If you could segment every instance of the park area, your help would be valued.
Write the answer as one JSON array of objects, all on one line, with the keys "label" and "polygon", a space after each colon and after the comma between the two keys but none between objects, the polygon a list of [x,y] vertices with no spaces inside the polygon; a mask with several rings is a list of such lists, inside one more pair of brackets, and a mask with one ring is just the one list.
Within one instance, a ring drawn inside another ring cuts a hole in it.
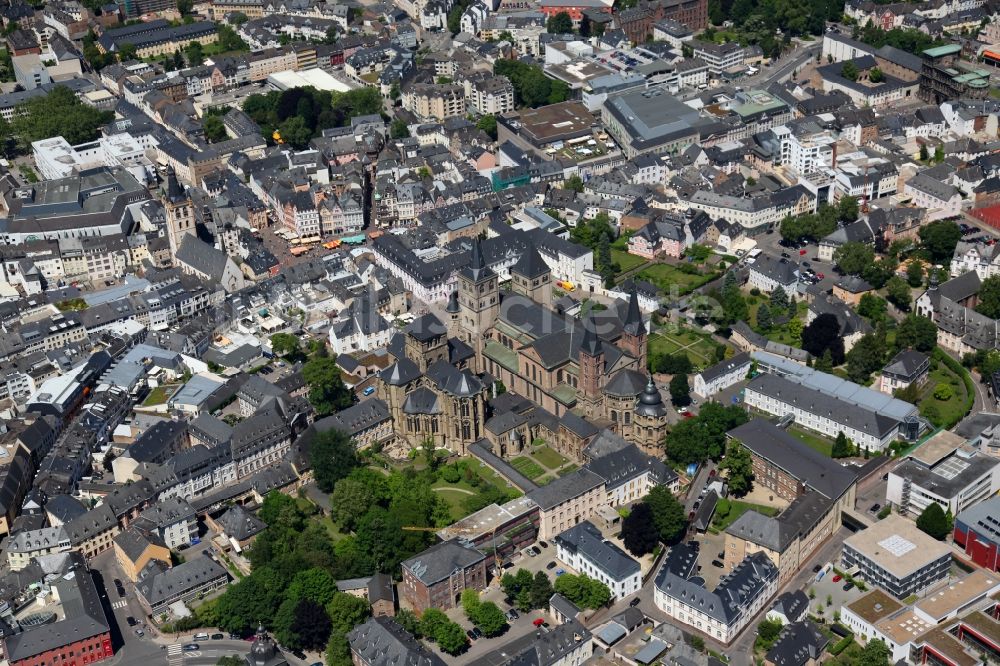
[{"label": "park area", "polygon": [[700,370],[709,367],[720,360],[716,351],[720,344],[716,342],[708,335],[685,328],[667,328],[658,329],[650,335],[648,341],[648,351],[650,360],[682,352],[687,355],[696,370]]},{"label": "park area", "polygon": [[627,273],[645,264],[649,261],[645,258],[637,255],[630,254],[624,250],[613,248],[611,250],[612,261],[619,266],[622,273]]},{"label": "park area", "polygon": [[773,517],[779,515],[780,509],[773,507],[732,499],[723,498],[718,501],[709,531],[715,534],[721,533],[747,511],[754,510],[766,516]]},{"label": "park area", "polygon": [[917,403],[921,416],[925,417],[935,426],[941,428],[951,428],[961,420],[971,409],[974,401],[972,380],[967,371],[958,363],[939,350],[935,350],[928,379],[922,389],[920,398]]}]

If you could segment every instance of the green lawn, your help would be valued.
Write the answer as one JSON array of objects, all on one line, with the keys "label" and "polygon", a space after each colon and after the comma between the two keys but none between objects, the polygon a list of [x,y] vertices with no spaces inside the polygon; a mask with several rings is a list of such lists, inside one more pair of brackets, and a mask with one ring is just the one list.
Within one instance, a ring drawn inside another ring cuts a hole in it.
[{"label": "green lawn", "polygon": [[[724,500],[729,502],[730,508],[729,513],[724,516],[720,517],[718,511],[718,505],[712,522],[712,526],[721,532],[734,522],[745,512],[752,509],[767,516],[775,516],[779,514],[779,509],[737,500]],[[722,504],[723,500],[720,500],[720,504]]]},{"label": "green lawn", "polygon": [[542,465],[551,469],[557,469],[567,462],[567,459],[546,445],[534,450],[531,455],[534,459]]},{"label": "green lawn", "polygon": [[696,369],[703,369],[710,366],[714,363],[716,343],[709,337],[686,328],[685,330],[653,333],[648,339],[648,352],[650,358],[673,354],[683,349]]},{"label": "green lawn", "polygon": [[511,466],[519,472],[530,479],[535,480],[547,473],[541,466],[529,457],[525,456],[519,456],[510,461]]},{"label": "green lawn", "polygon": [[571,463],[559,471],[559,477],[565,476],[577,470],[578,469],[578,465],[574,463]]},{"label": "green lawn", "polygon": [[691,274],[683,272],[673,265],[661,263],[657,263],[644,268],[636,274],[637,278],[651,283],[655,285],[668,296],[673,296],[676,288],[676,295],[682,296],[687,294],[717,277],[718,272],[710,272],[706,274]]},{"label": "green lawn", "polygon": [[434,492],[448,503],[454,520],[459,520],[469,514],[464,507],[464,501],[473,496],[456,489],[447,487],[438,487]]},{"label": "green lawn", "polygon": [[153,406],[165,403],[169,397],[171,392],[169,386],[157,386],[151,390],[147,397],[143,402],[143,406]]},{"label": "green lawn", "polygon": [[[918,405],[920,413],[938,427],[950,427],[963,418],[968,408],[969,397],[963,380],[943,363],[938,362],[936,369],[931,371],[923,391],[923,396]],[[932,395],[939,384],[950,386],[953,395],[947,400],[939,400]]]},{"label": "green lawn", "polygon": [[628,272],[646,263],[649,260],[639,256],[630,254],[625,251],[615,249],[611,249],[612,262],[619,264],[621,272]]},{"label": "green lawn", "polygon": [[831,456],[833,442],[825,437],[798,427],[792,426],[787,429],[787,432],[795,437],[810,447],[826,456]]}]

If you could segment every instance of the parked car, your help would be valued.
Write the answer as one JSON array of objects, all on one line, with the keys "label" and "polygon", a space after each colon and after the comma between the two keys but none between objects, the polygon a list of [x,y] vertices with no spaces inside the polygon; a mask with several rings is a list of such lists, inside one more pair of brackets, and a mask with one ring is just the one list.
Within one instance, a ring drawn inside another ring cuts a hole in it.
[{"label": "parked car", "polygon": [[366,387],[368,388],[364,389],[363,394],[365,396],[369,396],[375,392],[375,387]]},{"label": "parked car", "polygon": [[874,503],[869,509],[870,512],[874,513],[878,512],[881,508],[881,505],[878,503]]},{"label": "parked car", "polygon": [[144,631],[140,628],[135,628],[134,631],[135,635],[140,638],[144,636]]},{"label": "parked car", "polygon": [[813,573],[817,573],[822,569],[822,565],[818,564],[813,567]]},{"label": "parked car", "polygon": [[136,626],[137,622],[134,617],[130,616],[129,615],[126,619],[128,626],[132,627]]},{"label": "parked car", "polygon": [[540,540],[536,543],[543,548],[548,548],[548,546],[547,542],[543,540]]},{"label": "parked car", "polygon": [[506,614],[507,618],[511,621],[519,619],[519,614],[516,609],[511,608]]},{"label": "parked car", "polygon": [[838,574],[832,578],[832,581],[835,583],[839,582],[842,580],[842,576]]},{"label": "parked car", "polygon": [[785,252],[781,252],[781,257],[786,258],[790,258],[790,257],[789,253]]},{"label": "parked car", "polygon": [[848,591],[854,588],[855,584],[853,582],[849,581],[841,588],[845,591]]},{"label": "parked car", "polygon": [[819,273],[815,273],[815,277],[821,280],[825,279],[825,274],[820,272]]},{"label": "parked car", "polygon": [[222,640],[225,638],[224,634],[220,633],[216,633],[211,635],[211,640]]},{"label": "parked car", "polygon": [[719,552],[717,555],[718,559],[720,560],[724,560],[725,558],[725,553],[723,552]]},{"label": "parked car", "polygon": [[477,627],[475,625],[471,630],[472,635],[473,633],[474,639],[476,639],[481,638],[483,635],[482,631]]},{"label": "parked car", "polygon": [[125,588],[121,580],[116,578],[113,582],[117,592],[119,596],[125,596],[126,592]]},{"label": "parked car", "polygon": [[555,574],[557,577],[562,575],[566,573],[564,569],[560,568],[556,570]]},{"label": "parked car", "polygon": [[711,561],[712,566],[716,567],[717,568],[724,568],[724,566],[723,562],[722,562],[717,559]]},{"label": "parked car", "polygon": [[538,627],[548,626],[547,622],[544,619],[540,618],[536,618],[533,622],[533,626]]},{"label": "parked car", "polygon": [[547,563],[546,568],[547,570],[551,570],[555,568],[556,568],[557,565],[555,561],[554,561]]},{"label": "parked car", "polygon": [[629,603],[629,607],[635,607],[639,605],[641,601],[640,597],[636,597]]}]

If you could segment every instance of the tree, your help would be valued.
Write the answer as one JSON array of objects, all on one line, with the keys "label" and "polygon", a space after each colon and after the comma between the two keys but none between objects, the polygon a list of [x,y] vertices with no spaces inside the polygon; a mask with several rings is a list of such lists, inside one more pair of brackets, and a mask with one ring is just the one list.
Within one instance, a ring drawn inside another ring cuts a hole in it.
[{"label": "tree", "polygon": [[497,140],[498,134],[496,117],[491,114],[487,114],[479,119],[476,124],[477,128],[481,130],[488,135],[495,141]]},{"label": "tree", "polygon": [[952,387],[948,384],[944,383],[939,383],[935,385],[933,393],[934,398],[940,401],[946,401],[952,398],[954,394]]},{"label": "tree", "polygon": [[918,260],[912,259],[907,266],[907,281],[910,287],[916,288],[921,286],[923,283],[925,274],[923,264]]},{"label": "tree", "polygon": [[775,313],[787,311],[789,304],[789,300],[787,292],[782,287],[777,287],[769,294],[769,304]]},{"label": "tree", "polygon": [[916,526],[921,530],[930,536],[940,541],[945,539],[947,535],[951,532],[951,526],[944,511],[940,505],[935,502],[930,502],[917,519]]},{"label": "tree", "polygon": [[889,663],[890,653],[889,649],[882,640],[875,639],[871,639],[859,653],[856,662],[857,666],[885,666]]},{"label": "tree", "polygon": [[839,201],[837,207],[838,219],[842,222],[847,223],[857,221],[859,210],[858,198],[851,196],[844,196]]},{"label": "tree", "polygon": [[196,41],[192,41],[184,50],[188,63],[192,67],[196,67],[204,64],[204,54],[202,45]]},{"label": "tree", "polygon": [[308,397],[310,403],[316,411],[318,416],[325,416],[345,408],[353,404],[353,395],[343,383],[340,371],[334,359],[328,357],[312,358],[302,366],[302,372],[303,380],[309,388]]},{"label": "tree", "polygon": [[944,150],[942,144],[938,144],[935,148],[934,161],[938,163],[942,162],[944,159]]},{"label": "tree", "polygon": [[48,94],[31,98],[19,105],[18,112],[10,122],[0,125],[0,134],[11,137],[16,136],[19,145],[26,150],[30,148],[32,142],[56,136],[62,136],[72,145],[91,141],[98,138],[100,127],[113,120],[113,112],[102,111],[85,104],[72,92],[64,86],[56,85]]},{"label": "tree", "polygon": [[919,151],[919,160],[923,162],[929,161],[929,154],[926,143],[921,143]]},{"label": "tree", "polygon": [[352,478],[342,478],[336,482],[330,500],[331,517],[344,533],[353,531],[359,520],[374,503],[375,499],[371,488],[366,484]]},{"label": "tree", "polygon": [[762,303],[759,307],[756,316],[756,320],[757,326],[761,331],[766,332],[770,330],[773,325],[773,321],[770,308],[768,307],[767,303]]},{"label": "tree", "polygon": [[328,570],[318,567],[314,567],[297,573],[288,586],[286,592],[286,598],[291,598],[297,600],[304,598],[308,598],[324,606],[331,602],[337,593],[336,581]]},{"label": "tree", "polygon": [[932,263],[946,263],[951,261],[956,246],[961,237],[961,230],[955,222],[951,221],[938,220],[923,226],[919,229],[919,234],[923,247],[930,252]]},{"label": "tree", "polygon": [[887,309],[887,304],[886,300],[869,291],[861,296],[858,306],[858,314],[872,321],[879,321],[884,320]]},{"label": "tree", "polygon": [[992,319],[996,319],[1000,318],[1000,276],[992,276],[985,279],[982,283],[978,293],[978,302],[975,308],[976,312]]},{"label": "tree", "polygon": [[757,634],[760,640],[770,647],[777,639],[781,632],[783,625],[780,620],[772,620],[764,619],[758,626]]},{"label": "tree", "polygon": [[533,579],[530,588],[530,599],[532,608],[546,608],[553,593],[552,584],[544,571],[537,571]]},{"label": "tree", "polygon": [[220,116],[216,115],[210,115],[204,120],[203,127],[206,139],[210,143],[215,143],[226,140],[228,136],[226,129]]},{"label": "tree", "polygon": [[406,122],[397,118],[391,123],[390,130],[390,135],[392,139],[399,139],[409,137],[410,133]]},{"label": "tree", "polygon": [[910,314],[898,325],[896,337],[896,346],[902,349],[912,348],[922,352],[929,352],[936,346],[937,328],[933,321],[920,315]]},{"label": "tree", "polygon": [[331,429],[326,431],[318,433],[314,436],[309,449],[310,460],[317,485],[323,492],[331,492],[335,487],[336,483],[348,475],[358,463],[355,445],[348,435],[336,429]]},{"label": "tree", "polygon": [[856,65],[851,61],[844,61],[841,71],[841,75],[845,78],[852,81],[857,81],[859,75],[859,71]]},{"label": "tree", "polygon": [[907,282],[900,277],[895,275],[889,279],[885,286],[888,300],[902,310],[906,311],[910,310],[911,291]]},{"label": "tree", "polygon": [[655,486],[644,499],[643,502],[649,505],[653,515],[655,525],[661,541],[669,545],[676,543],[682,538],[687,528],[687,522],[684,507],[665,486]]},{"label": "tree", "polygon": [[815,357],[822,357],[826,350],[830,352],[833,365],[838,366],[844,362],[844,350],[843,339],[840,334],[840,325],[835,315],[828,313],[818,315],[808,326],[802,330],[802,348]]},{"label": "tree", "polygon": [[754,475],[752,467],[752,459],[746,448],[741,444],[734,441],[729,446],[725,457],[719,467],[727,471],[727,480],[730,493],[737,497],[742,497],[749,493],[753,486]]},{"label": "tree", "polygon": [[422,632],[421,621],[411,609],[402,608],[395,614],[395,619],[398,624],[409,633],[418,639],[422,637]]},{"label": "tree", "polygon": [[679,374],[673,376],[670,382],[669,387],[672,403],[676,406],[680,407],[688,405],[691,401],[690,396],[690,387],[688,381],[687,375],[683,374]]},{"label": "tree", "polygon": [[885,346],[884,339],[880,339],[877,334],[867,334],[858,340],[852,348],[846,355],[848,376],[854,383],[865,384],[870,377],[871,373],[881,369],[884,363]]},{"label": "tree", "polygon": [[297,336],[287,333],[277,333],[270,337],[271,346],[274,353],[286,358],[297,355],[301,353],[300,341]]},{"label": "tree", "polygon": [[607,586],[601,582],[583,575],[564,574],[556,579],[555,591],[562,595],[579,607],[583,608],[596,609],[605,605],[611,600],[611,593]]},{"label": "tree", "polygon": [[573,174],[563,182],[563,186],[564,188],[581,194],[584,190],[584,184],[580,176],[576,174]]},{"label": "tree", "polygon": [[234,655],[230,655],[228,656],[223,656],[218,659],[215,666],[245,666],[245,661],[244,659]]},{"label": "tree", "polygon": [[815,369],[821,372],[826,372],[828,373],[832,371],[834,366],[833,361],[832,353],[830,349],[826,349],[821,357],[817,358],[815,364]]},{"label": "tree", "polygon": [[876,67],[870,69],[868,77],[872,83],[879,83],[884,80],[884,76],[880,68]]},{"label": "tree", "polygon": [[291,623],[287,627],[279,626],[279,620],[282,616],[282,611],[291,599],[286,600],[275,619],[276,636],[281,643],[290,647],[306,650],[317,650],[325,646],[331,633],[331,624],[330,619],[325,610],[321,605],[309,598],[304,598],[292,603]]},{"label": "tree", "polygon": [[633,506],[630,512],[622,521],[621,538],[626,549],[635,556],[641,556],[653,551],[659,540],[659,534],[650,505],[644,502],[639,502]]},{"label": "tree", "polygon": [[564,34],[573,32],[573,26],[572,19],[567,12],[559,12],[549,18],[546,25],[547,32],[553,34]]},{"label": "tree", "polygon": [[853,447],[850,440],[843,431],[839,431],[832,447],[831,454],[831,458],[841,458],[850,457],[853,453]]},{"label": "tree", "polygon": [[834,253],[834,260],[843,273],[851,275],[859,275],[875,260],[874,251],[871,247],[864,243],[852,241],[838,247]]},{"label": "tree", "polygon": [[313,134],[313,129],[307,124],[306,117],[294,116],[288,118],[279,125],[278,130],[282,141],[296,149],[303,149],[307,147]]},{"label": "tree", "polygon": [[425,636],[436,639],[441,627],[450,622],[449,618],[440,610],[436,608],[427,608],[420,617],[420,631]]},{"label": "tree", "polygon": [[579,25],[579,32],[582,37],[586,38],[591,36],[592,27],[592,23],[588,16],[585,13],[581,18]]},{"label": "tree", "polygon": [[493,602],[487,601],[478,604],[473,617],[470,617],[478,628],[488,637],[495,636],[501,633],[506,629],[508,625],[506,617],[503,611]]},{"label": "tree", "polygon": [[665,444],[667,456],[670,460],[678,464],[700,463],[708,458],[719,460],[724,452],[727,438],[726,432],[746,422],[748,418],[745,410],[737,405],[724,406],[714,402],[704,404],[696,417],[683,420],[675,425],[666,437]]},{"label": "tree", "polygon": [[461,626],[454,622],[449,621],[442,625],[435,636],[436,641],[441,649],[448,654],[455,655],[461,652],[467,647],[468,641],[467,637]]}]

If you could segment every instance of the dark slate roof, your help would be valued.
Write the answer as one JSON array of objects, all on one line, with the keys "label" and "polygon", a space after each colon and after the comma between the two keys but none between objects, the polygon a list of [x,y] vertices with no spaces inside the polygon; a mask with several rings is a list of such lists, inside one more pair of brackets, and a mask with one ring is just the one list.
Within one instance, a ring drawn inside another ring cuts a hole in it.
[{"label": "dark slate roof", "polygon": [[809,663],[813,663],[821,657],[829,640],[810,620],[806,620],[788,625],[784,627],[778,639],[766,656],[768,663],[772,663],[776,666],[804,666]]},{"label": "dark slate roof", "polygon": [[559,478],[552,482],[528,493],[527,496],[544,510],[551,509],[560,504],[604,484],[604,479],[588,469],[582,468],[574,472]]},{"label": "dark slate roof", "polygon": [[777,579],[779,571],[764,552],[757,552],[746,557],[728,574],[723,577],[713,593],[702,586],[669,572],[657,577],[656,585],[664,593],[721,622],[728,624],[735,620],[766,588],[768,581]]},{"label": "dark slate roof", "polygon": [[407,414],[438,414],[442,412],[437,395],[434,391],[422,385],[407,395],[403,405],[403,411]]},{"label": "dark slate roof", "polygon": [[45,504],[45,512],[56,519],[59,523],[64,523],[86,513],[87,509],[77,500],[69,495],[56,495],[48,500]]},{"label": "dark slate roof", "polygon": [[535,247],[532,244],[520,257],[515,264],[511,267],[510,271],[527,278],[532,279],[539,277],[551,271]]},{"label": "dark slate roof", "polygon": [[745,365],[749,368],[751,359],[749,353],[744,352],[736,355],[729,359],[716,364],[704,370],[700,373],[704,381],[708,383],[721,376],[729,373]]},{"label": "dark slate roof", "polygon": [[421,376],[418,366],[412,361],[407,358],[402,357],[395,363],[382,370],[380,374],[381,380],[392,386],[402,386],[416,379]]},{"label": "dark slate roof", "polygon": [[114,543],[121,549],[131,562],[136,563],[150,545],[157,545],[167,549],[166,545],[163,541],[155,532],[144,532],[134,527],[130,527],[117,535],[114,539]]},{"label": "dark slate roof", "polygon": [[639,563],[614,544],[604,539],[600,530],[589,521],[585,520],[557,535],[553,540],[560,546],[573,553],[577,553],[586,559],[595,567],[601,570],[612,580],[622,581],[639,572],[640,568]]},{"label": "dark slate roof", "polygon": [[381,616],[369,619],[349,632],[347,638],[353,652],[369,666],[446,666],[445,662],[435,654],[431,652],[398,624],[393,618]]},{"label": "dark slate roof", "polygon": [[216,445],[223,444],[229,441],[232,435],[232,427],[223,421],[205,412],[204,412],[189,423],[189,433],[212,445]]},{"label": "dark slate roof", "polygon": [[890,374],[897,377],[913,379],[921,372],[929,367],[929,359],[925,354],[912,350],[903,350],[896,355],[883,369],[883,374]]},{"label": "dark slate roof", "polygon": [[571,432],[582,438],[586,439],[592,437],[597,434],[598,429],[588,421],[581,417],[571,412],[566,412],[560,419],[560,425],[564,426]]},{"label": "dark slate roof", "polygon": [[390,418],[389,410],[385,402],[376,398],[364,400],[330,416],[316,421],[314,425],[317,431],[321,432],[331,429],[336,429],[353,437],[359,433]]},{"label": "dark slate roof", "polygon": [[187,592],[200,587],[211,581],[228,578],[226,570],[214,560],[205,555],[180,564],[165,571],[154,571],[140,579],[135,585],[136,593],[144,598],[150,606],[153,606],[179,598]]},{"label": "dark slate roof", "polygon": [[223,513],[216,521],[225,533],[239,541],[243,541],[259,533],[265,528],[266,524],[253,513],[248,511],[241,504],[235,504]]},{"label": "dark slate roof", "polygon": [[630,369],[623,369],[614,374],[605,386],[603,392],[611,395],[625,397],[629,396],[634,397],[638,396],[645,388],[647,381],[647,377],[643,373]]},{"label": "dark slate roof", "polygon": [[597,458],[587,464],[585,467],[605,480],[606,487],[611,488],[619,486],[648,472],[655,485],[667,484],[674,480],[677,476],[675,472],[664,464],[661,459],[646,454],[633,444],[616,452]]},{"label": "dark slate roof", "polygon": [[857,480],[855,473],[828,457],[823,455],[769,422],[758,417],[728,432],[729,436],[739,441],[753,453],[781,468],[794,478],[830,499],[839,499]]},{"label": "dark slate roof", "polygon": [[781,613],[792,622],[798,621],[808,612],[809,606],[809,600],[805,592],[800,589],[789,591],[784,593],[778,597],[772,606],[772,609]]},{"label": "dark slate roof", "polygon": [[454,571],[463,570],[485,560],[485,555],[477,549],[465,545],[456,539],[452,539],[433,546],[419,554],[403,562],[401,566],[409,571],[419,580],[428,586],[448,578]]}]

